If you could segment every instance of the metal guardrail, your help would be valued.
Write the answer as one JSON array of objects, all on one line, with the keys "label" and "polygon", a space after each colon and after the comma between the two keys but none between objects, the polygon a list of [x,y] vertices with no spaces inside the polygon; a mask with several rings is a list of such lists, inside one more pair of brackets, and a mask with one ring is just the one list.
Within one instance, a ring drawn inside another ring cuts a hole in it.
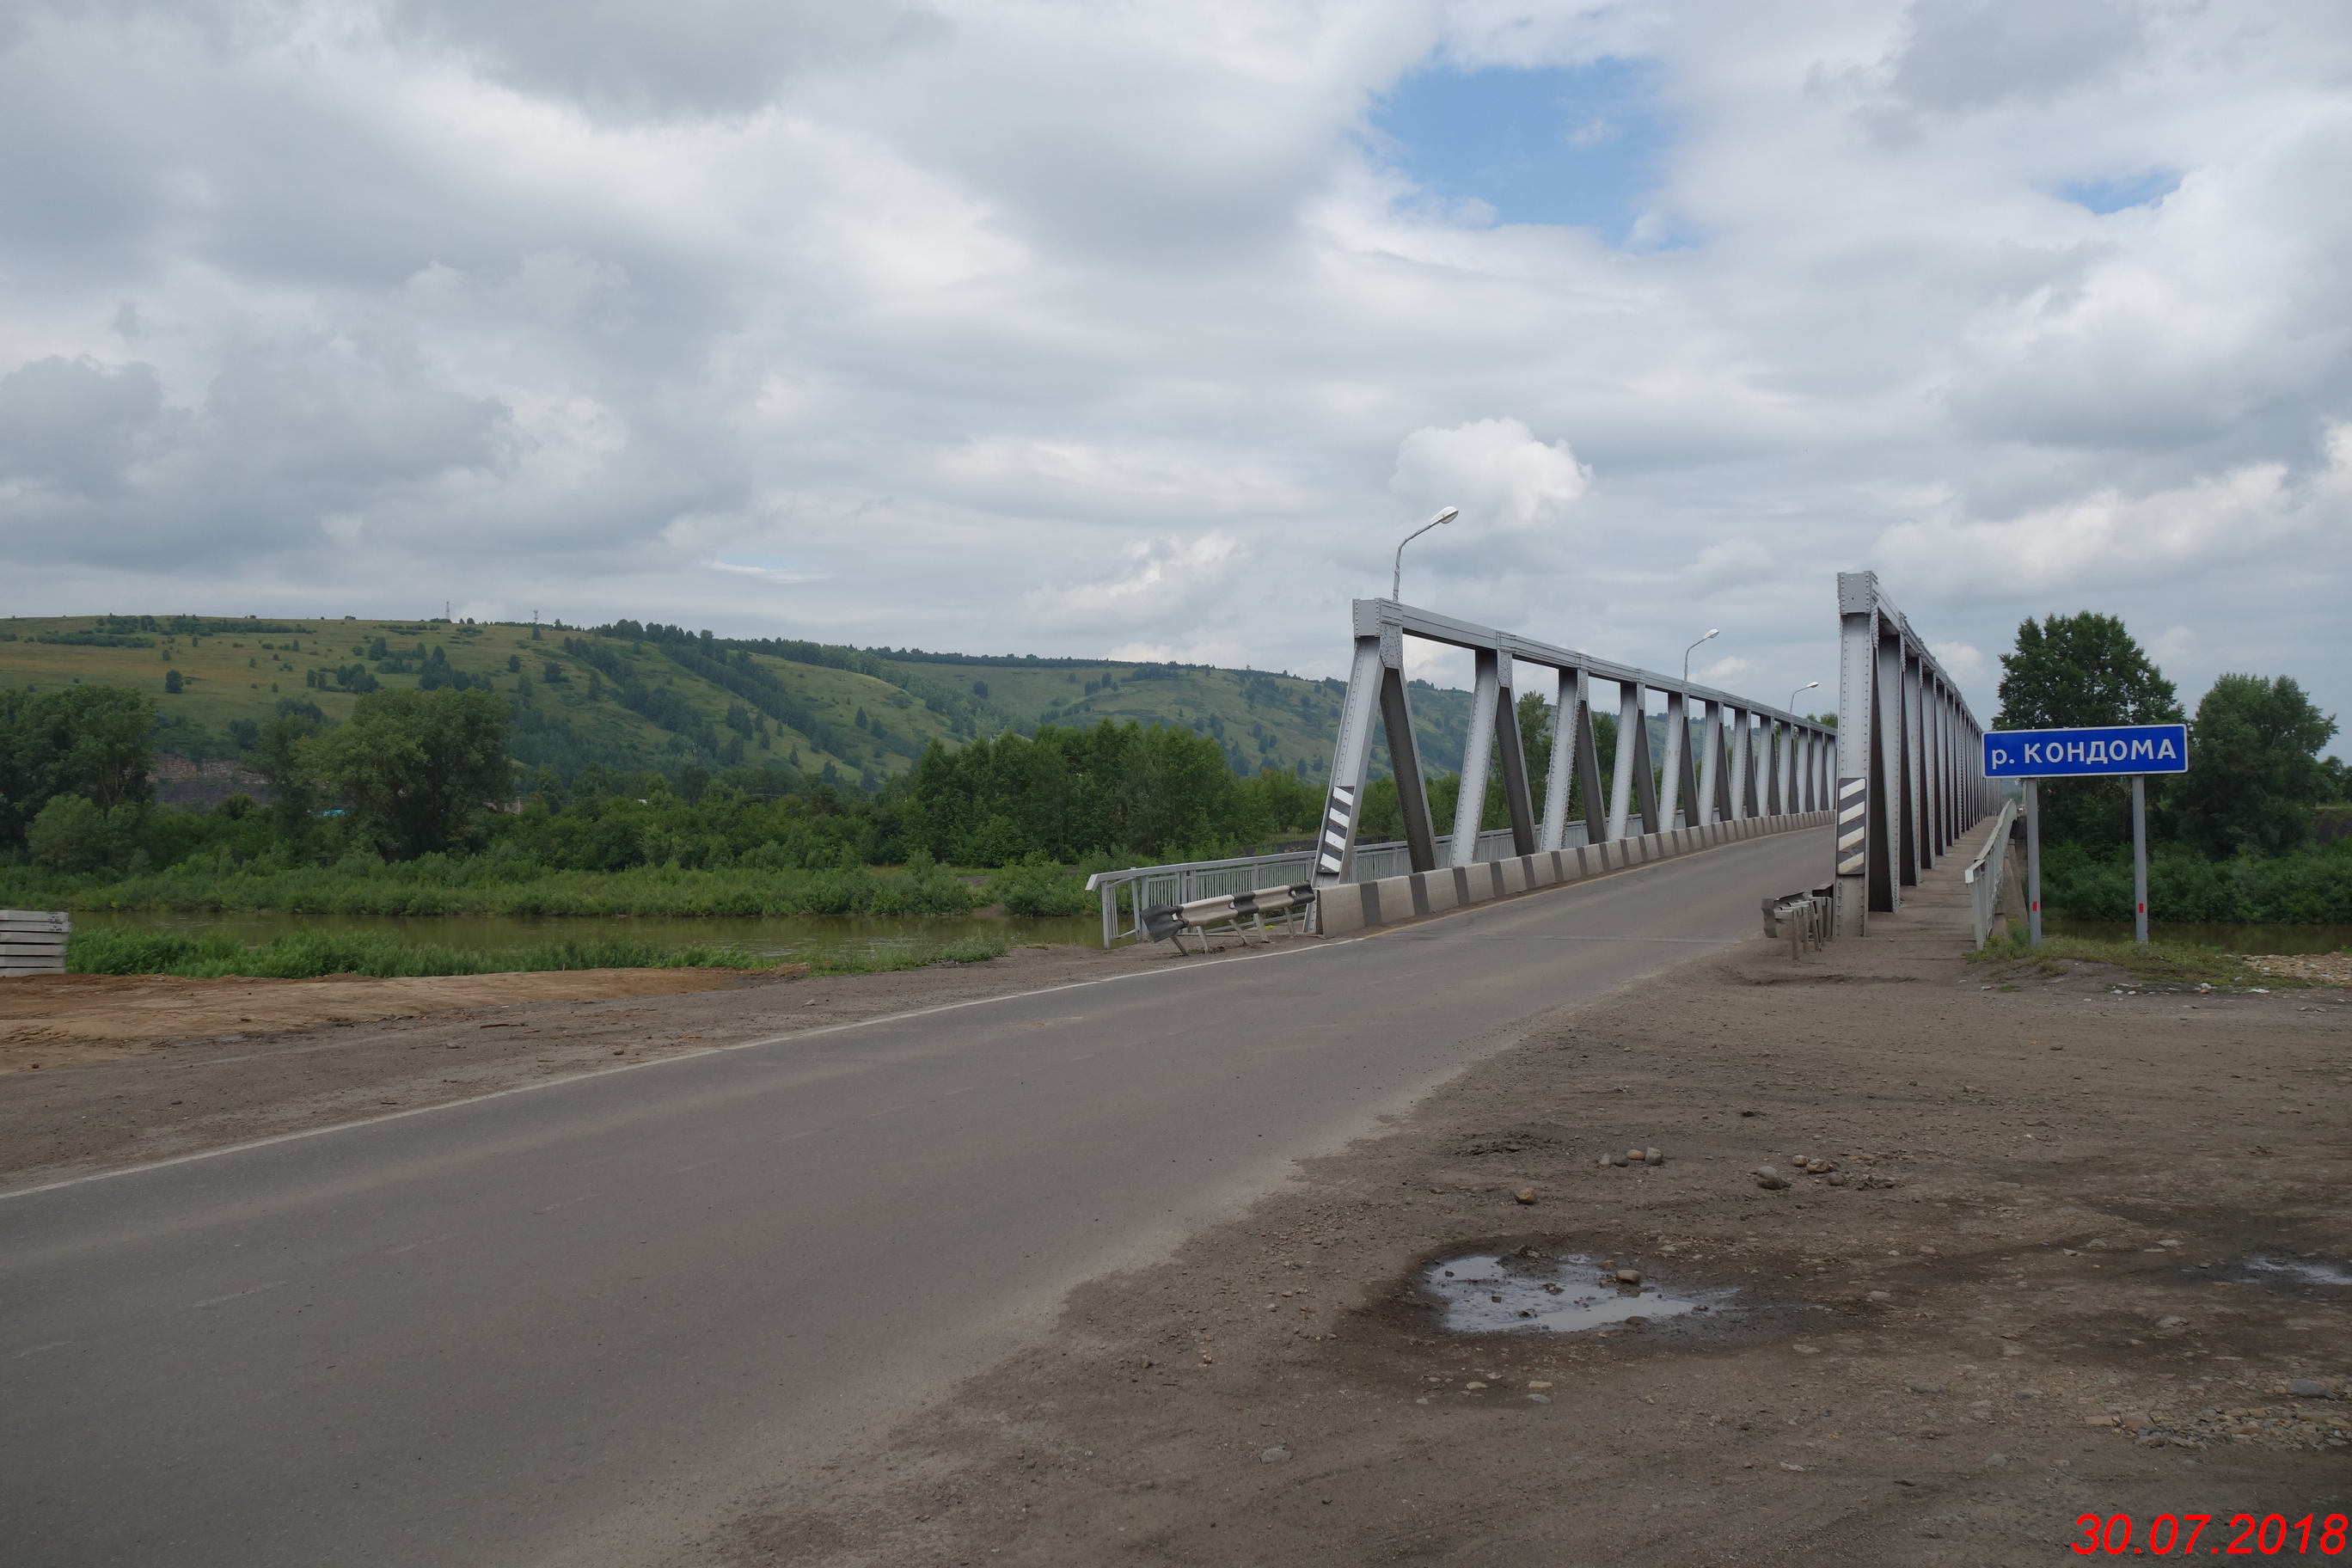
[{"label": "metal guardrail", "polygon": [[1988,942],[2002,889],[2008,842],[2020,806],[2016,799],[2006,799],[1992,831],[1963,873],[1963,882],[1969,887],[1972,900],[1972,925],[1975,947],[1980,951]]},{"label": "metal guardrail", "polygon": [[[1316,852],[1311,848],[1271,855],[1177,863],[1097,873],[1089,877],[1086,889],[1100,897],[1104,948],[1141,936],[1140,911],[1146,907],[1180,905],[1205,898],[1310,881]],[[1357,846],[1347,881],[1362,882],[1407,874],[1412,868],[1404,840]],[[1474,864],[1508,858],[1517,853],[1512,830],[1504,827],[1482,832],[1476,837]],[[1586,843],[1582,823],[1569,824],[1568,847]],[[1450,849],[1451,835],[1438,839],[1441,855]]]},{"label": "metal guardrail", "polygon": [[1765,899],[1761,901],[1763,936],[1770,941],[1787,937],[1792,960],[1801,960],[1805,950],[1824,950],[1832,933],[1834,883]]}]

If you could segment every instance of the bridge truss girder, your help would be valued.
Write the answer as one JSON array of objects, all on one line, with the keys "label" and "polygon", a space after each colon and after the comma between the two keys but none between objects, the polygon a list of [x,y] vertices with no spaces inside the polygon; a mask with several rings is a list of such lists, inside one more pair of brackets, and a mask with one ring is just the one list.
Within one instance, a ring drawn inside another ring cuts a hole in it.
[{"label": "bridge truss girder", "polygon": [[[1828,807],[1834,736],[1812,720],[1700,685],[1385,600],[1356,600],[1352,605],[1355,653],[1335,745],[1314,880],[1320,886],[1345,880],[1358,836],[1376,721],[1388,742],[1412,870],[1437,869],[1436,843],[1403,667],[1403,640],[1408,636],[1470,650],[1474,658],[1474,700],[1448,860],[1458,867],[1473,864],[1490,766],[1499,765],[1516,854],[1533,855],[1563,847],[1571,783],[1580,784],[1588,843],[1663,831],[1681,810],[1691,826]],[[1541,818],[1537,820],[1516,714],[1516,671],[1521,663],[1553,672],[1554,736]],[[1591,685],[1596,679],[1618,686],[1619,738],[1610,791],[1603,796],[1594,741]],[[1652,689],[1665,694],[1668,718],[1662,778],[1653,764],[1645,707]],[[1688,737],[1693,709],[1702,710],[1696,772]]]},{"label": "bridge truss girder", "polygon": [[1903,887],[1915,886],[1967,828],[1990,809],[1995,788],[1981,774],[1981,728],[1952,680],[1899,610],[1886,598],[1874,572],[1838,574],[1841,626],[1839,723],[1835,732],[1837,836],[1835,919],[1838,935],[1862,935],[1870,913],[1899,909]]}]

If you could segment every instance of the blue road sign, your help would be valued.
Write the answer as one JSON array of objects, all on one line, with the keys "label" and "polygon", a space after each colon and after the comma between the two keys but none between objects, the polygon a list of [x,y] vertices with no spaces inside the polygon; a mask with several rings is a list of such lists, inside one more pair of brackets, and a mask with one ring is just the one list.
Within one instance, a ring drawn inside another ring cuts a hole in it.
[{"label": "blue road sign", "polygon": [[1984,769],[1987,777],[2032,777],[2184,773],[2188,770],[2186,726],[2179,724],[2148,725],[1989,732],[1982,737]]}]

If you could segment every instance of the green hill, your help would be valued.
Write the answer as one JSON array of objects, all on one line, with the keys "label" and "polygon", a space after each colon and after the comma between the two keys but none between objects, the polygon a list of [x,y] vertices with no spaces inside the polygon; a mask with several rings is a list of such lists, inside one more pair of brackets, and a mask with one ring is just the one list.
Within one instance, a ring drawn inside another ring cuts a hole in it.
[{"label": "green hill", "polygon": [[[159,703],[158,751],[200,762],[236,762],[254,726],[289,701],[313,703],[331,719],[345,718],[361,691],[385,686],[486,686],[508,699],[514,711],[511,748],[520,762],[569,778],[592,763],[625,769],[782,765],[813,777],[832,776],[870,789],[909,768],[929,742],[1107,721],[1176,725],[1216,739],[1237,774],[1274,768],[1318,780],[1328,767],[1343,683],[1211,666],[868,650],[784,638],[730,638],[628,620],[592,630],[509,623],[194,616],[12,617],[0,625],[0,682],[38,690],[79,682],[135,687]],[[1429,767],[1459,768],[1469,695],[1415,682],[1415,721]]]}]

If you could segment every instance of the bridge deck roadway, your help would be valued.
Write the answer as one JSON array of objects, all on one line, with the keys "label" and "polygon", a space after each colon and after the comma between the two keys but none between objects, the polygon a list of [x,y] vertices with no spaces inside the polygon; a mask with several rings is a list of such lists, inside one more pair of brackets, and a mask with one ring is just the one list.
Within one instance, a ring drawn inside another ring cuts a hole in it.
[{"label": "bridge deck roadway", "polygon": [[1754,930],[1759,897],[1817,879],[1829,858],[1827,831],[1778,836],[1381,933],[1234,962],[1203,962],[708,1055],[0,1198],[0,1536],[14,1564],[641,1563],[697,1539],[765,1481],[815,1462],[1045,1325],[1060,1293],[1277,1183],[1292,1158],[1339,1142],[1522,1030],[1534,1016]]}]

